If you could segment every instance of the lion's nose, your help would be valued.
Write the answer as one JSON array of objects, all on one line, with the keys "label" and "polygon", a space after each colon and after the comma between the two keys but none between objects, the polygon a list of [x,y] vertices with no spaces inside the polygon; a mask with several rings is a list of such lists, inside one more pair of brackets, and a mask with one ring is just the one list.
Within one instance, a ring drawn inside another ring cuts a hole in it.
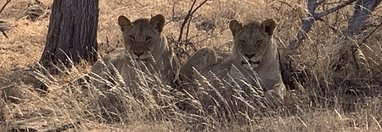
[{"label": "lion's nose", "polygon": [[139,57],[140,56],[144,54],[144,52],[138,51],[134,51],[133,53],[137,56]]},{"label": "lion's nose", "polygon": [[244,54],[246,57],[250,59],[251,58],[256,55],[254,54]]}]

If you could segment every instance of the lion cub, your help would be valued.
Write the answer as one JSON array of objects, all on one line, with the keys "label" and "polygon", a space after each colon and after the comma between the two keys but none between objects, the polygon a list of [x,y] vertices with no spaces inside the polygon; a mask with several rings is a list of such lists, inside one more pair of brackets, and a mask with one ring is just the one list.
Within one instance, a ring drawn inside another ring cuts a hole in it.
[{"label": "lion cub", "polygon": [[[174,60],[174,55],[168,45],[166,38],[161,34],[164,27],[165,19],[163,15],[161,14],[154,16],[150,19],[142,18],[136,20],[132,22],[124,16],[119,16],[118,23],[122,32],[124,43],[124,49],[118,49],[107,55],[93,65],[91,70],[92,74],[96,79],[94,80],[99,80],[97,87],[104,87],[109,84],[126,86],[128,87],[134,84],[145,83],[148,78],[151,81],[158,79],[164,83],[173,86],[174,84],[174,80],[176,72],[176,64]],[[146,80],[141,79],[146,78]]]},{"label": "lion cub", "polygon": [[218,57],[213,49],[204,48],[197,51],[182,67],[180,71],[181,78],[191,82],[197,76],[193,72],[193,68],[199,71],[202,75],[206,75],[207,71],[211,71],[223,79],[228,74],[235,78],[244,78],[249,83],[256,86],[260,84],[261,88],[266,92],[265,96],[271,95],[283,99],[285,92],[285,87],[282,81],[277,49],[277,44],[273,42],[272,37],[276,25],[275,21],[271,19],[267,19],[261,23],[255,22],[243,25],[236,20],[230,21],[229,26],[233,36],[234,42],[229,58],[224,58],[219,61]]}]

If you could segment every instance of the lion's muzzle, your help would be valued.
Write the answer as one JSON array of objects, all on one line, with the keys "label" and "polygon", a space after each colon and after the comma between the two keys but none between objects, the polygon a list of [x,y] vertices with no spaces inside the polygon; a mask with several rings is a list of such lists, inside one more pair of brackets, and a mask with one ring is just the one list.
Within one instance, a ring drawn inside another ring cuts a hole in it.
[{"label": "lion's muzzle", "polygon": [[151,61],[153,57],[152,56],[149,52],[141,51],[132,51],[132,59],[139,61]]},{"label": "lion's muzzle", "polygon": [[244,54],[242,62],[243,67],[245,67],[251,69],[259,67],[259,66],[261,62],[260,56],[255,56],[255,54]]}]

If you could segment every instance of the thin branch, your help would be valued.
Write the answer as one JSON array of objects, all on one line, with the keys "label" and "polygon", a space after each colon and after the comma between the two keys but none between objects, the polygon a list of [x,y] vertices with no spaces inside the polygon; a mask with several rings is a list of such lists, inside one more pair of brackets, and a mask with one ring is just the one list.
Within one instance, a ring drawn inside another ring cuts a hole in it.
[{"label": "thin branch", "polygon": [[204,0],[206,1],[203,1],[200,5],[196,7],[194,11],[192,11],[191,15],[195,13],[201,6],[205,4],[208,0]]},{"label": "thin branch", "polygon": [[341,32],[338,28],[334,26],[329,24],[327,21],[322,21],[336,34],[337,34]]},{"label": "thin branch", "polygon": [[5,32],[3,31],[1,31],[4,36],[8,39],[9,39],[9,38]]},{"label": "thin branch", "polygon": [[[193,3],[184,20],[184,22],[183,22],[180,30],[181,30],[179,35],[178,42],[180,42],[182,38],[183,31],[186,24],[191,22],[191,19],[193,15],[201,6],[205,4],[208,0],[205,0],[201,3],[194,9],[194,7],[196,3],[197,0],[194,0]],[[188,36],[189,28],[188,29],[187,27],[186,36],[187,34],[186,38]],[[189,23],[188,26],[189,27]]]},{"label": "thin branch", "polygon": [[351,4],[357,0],[348,0],[350,1],[346,1],[336,6],[325,11],[320,13],[316,13],[315,15],[316,15],[315,17],[321,18],[330,14],[340,9],[345,7],[346,6]]},{"label": "thin branch", "polygon": [[[2,8],[0,9],[0,13],[2,13],[2,12],[5,8],[11,2],[11,0],[7,0],[6,3],[2,6]],[[6,28],[3,29],[1,29],[1,27],[0,28],[0,31],[6,38],[9,38],[5,32]],[[0,23],[1,24],[1,23]],[[1,25],[0,26],[1,26]]]},{"label": "thin branch", "polygon": [[[193,15],[201,6],[205,4],[208,0],[206,0],[204,1],[195,8],[192,12],[189,18],[189,21],[187,27],[186,36],[186,40],[188,40],[189,29],[191,22],[191,18],[192,20]],[[194,50],[196,50],[195,48]]]},{"label": "thin branch", "polygon": [[11,0],[7,0],[6,2],[0,10],[0,13],[4,10],[7,5],[11,2]]},{"label": "thin branch", "polygon": [[189,29],[190,27],[191,21],[193,16],[191,15],[189,18],[189,20],[187,24],[186,33],[185,38],[187,44],[188,42]]},{"label": "thin branch", "polygon": [[188,12],[185,18],[184,19],[184,20],[181,26],[180,33],[178,38],[178,42],[180,42],[181,41],[184,28],[187,23],[189,18],[190,18],[192,11],[192,10],[194,7],[197,0],[194,0],[189,11]]},{"label": "thin branch", "polygon": [[318,4],[322,2],[318,2],[315,0],[308,0],[307,2],[307,6],[308,12],[309,14],[313,14],[316,9],[320,4]]},{"label": "thin branch", "polygon": [[365,43],[368,38],[378,29],[381,27],[382,23],[382,22],[374,29],[372,30],[374,31],[372,31],[363,39],[362,40],[359,44],[358,42],[358,45]]},{"label": "thin branch", "polygon": [[314,15],[315,13],[315,11],[318,6],[316,0],[308,0],[307,6],[308,12],[308,17],[303,20],[301,29],[300,30],[297,35],[296,39],[290,41],[290,46],[288,46],[292,49],[296,49],[302,42],[306,37],[307,34],[311,29],[315,21]]},{"label": "thin branch", "polygon": [[315,0],[308,0],[307,7],[308,13],[308,17],[304,19],[302,23],[302,27],[298,33],[296,37],[296,39],[292,40],[289,41],[290,45],[289,47],[292,49],[294,49],[298,48],[298,47],[306,37],[308,32],[310,31],[313,25],[316,20],[323,20],[322,17],[326,16],[346,6],[351,4],[357,0],[349,0],[337,5],[338,6],[329,9],[323,12],[317,13],[315,11],[319,5],[323,4],[324,0],[319,1]]},{"label": "thin branch", "polygon": [[172,12],[172,17],[174,20],[175,16],[175,8],[176,2],[173,3]]},{"label": "thin branch", "polygon": [[0,32],[8,39],[9,38],[5,32],[5,31],[9,30],[9,25],[4,21],[0,21]]}]

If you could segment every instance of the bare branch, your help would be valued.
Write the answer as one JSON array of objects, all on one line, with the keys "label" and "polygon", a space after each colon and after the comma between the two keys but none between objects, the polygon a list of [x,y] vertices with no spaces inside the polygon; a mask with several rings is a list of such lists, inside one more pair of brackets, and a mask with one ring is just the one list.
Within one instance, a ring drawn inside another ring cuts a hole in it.
[{"label": "bare branch", "polygon": [[382,23],[382,22],[374,29],[372,30],[374,31],[372,31],[363,39],[362,40],[358,45],[365,43],[368,38],[378,29],[381,27]]},{"label": "bare branch", "polygon": [[8,39],[9,39],[9,38],[5,32],[3,31],[1,31],[4,36]]},{"label": "bare branch", "polygon": [[313,26],[314,20],[313,18],[308,18],[304,20],[303,23],[302,27],[300,31],[297,35],[297,39],[290,41],[290,48],[292,49],[296,49],[302,42],[306,37],[307,33],[311,30],[312,26]]},{"label": "bare branch", "polygon": [[187,27],[186,36],[186,40],[188,40],[189,29],[191,22],[193,14],[203,5],[209,0],[206,0],[204,1],[195,8],[192,12],[190,16],[189,21]]},{"label": "bare branch", "polygon": [[332,58],[332,64],[337,66],[334,68],[334,72],[341,74],[343,74],[339,71],[335,70],[344,67],[348,67],[345,65],[351,64],[353,68],[357,73],[357,78],[366,74],[363,74],[370,72],[368,64],[369,64],[363,52],[360,47],[360,44],[364,43],[382,24],[380,24],[371,32],[363,39],[358,44],[352,39],[354,35],[360,34],[367,29],[367,25],[369,22],[370,17],[375,9],[381,2],[382,0],[357,0],[354,6],[353,13],[348,22],[347,28],[342,31],[343,34],[340,34],[338,41],[342,41],[341,47],[336,49],[337,56]]},{"label": "bare branch", "polygon": [[[195,52],[196,48],[194,45],[194,43],[190,42],[189,35],[191,21],[193,16],[195,12],[203,6],[208,0],[203,0],[200,4],[196,6],[197,0],[193,0],[193,1],[189,10],[188,11],[187,15],[185,16],[181,25],[180,30],[179,36],[176,42],[176,38],[169,38],[169,40],[173,42],[175,45],[176,55],[181,58],[182,58],[182,56],[190,57],[190,55],[187,51],[187,48],[190,48],[194,50]],[[174,2],[173,11],[173,15],[174,17],[175,8],[175,4]],[[186,39],[183,39],[184,32],[186,32],[185,35]]]},{"label": "bare branch", "polygon": [[197,0],[194,0],[190,8],[190,9],[185,17],[180,29],[180,33],[178,38],[178,42],[180,42],[182,38],[184,28],[188,21],[188,20],[191,16],[192,11]]},{"label": "bare branch", "polygon": [[191,14],[194,14],[201,6],[205,4],[208,0],[204,0],[200,5],[195,8],[195,10],[193,10]]},{"label": "bare branch", "polygon": [[1,21],[0,19],[0,32],[7,38],[9,38],[5,32],[5,31],[9,30],[9,26],[5,21]]},{"label": "bare branch", "polygon": [[[184,19],[184,20],[181,27],[179,36],[178,41],[179,42],[181,41],[184,28],[186,24],[191,22],[191,19],[193,15],[201,6],[205,4],[208,0],[205,0],[194,9],[193,9],[195,5],[197,0],[194,0],[189,11],[188,12],[188,13]],[[187,29],[187,33],[188,35],[188,31]]]},{"label": "bare branch", "polygon": [[189,20],[187,24],[186,35],[185,36],[185,40],[188,41],[189,30],[191,22],[193,16],[191,15],[189,18]]},{"label": "bare branch", "polygon": [[321,18],[330,14],[346,6],[351,4],[357,0],[348,0],[350,1],[346,1],[338,5],[323,12],[315,14],[316,16],[314,17]]},{"label": "bare branch", "polygon": [[11,0],[7,0],[6,2],[0,10],[0,13],[4,10],[7,5],[11,2]]},{"label": "bare branch", "polygon": [[290,45],[289,47],[292,49],[296,49],[302,42],[306,37],[307,34],[311,29],[313,25],[316,20],[323,20],[322,17],[326,16],[346,6],[351,4],[357,0],[349,0],[342,3],[338,5],[323,12],[317,13],[315,11],[319,5],[323,4],[324,0],[316,1],[318,0],[308,0],[307,6],[308,12],[308,17],[303,20],[301,29],[298,33],[296,37],[296,39],[289,41]]},{"label": "bare branch", "polygon": [[375,8],[379,5],[382,0],[366,0],[368,1],[361,0],[357,0],[357,1],[355,4],[353,14],[348,22],[348,26],[343,32],[345,36],[352,36],[352,35],[361,33],[366,27],[369,19],[372,13],[371,12],[375,10]]},{"label": "bare branch", "polygon": [[308,17],[304,19],[302,23],[302,27],[298,33],[296,39],[290,41],[290,48],[292,49],[296,49],[302,42],[306,37],[306,34],[311,30],[312,26],[315,21],[316,18],[314,18],[315,11],[318,6],[318,3],[320,3],[320,2],[316,2],[316,0],[308,0],[307,6],[308,10]]},{"label": "bare branch", "polygon": [[[0,25],[0,32],[7,38],[9,38],[5,32],[6,29],[7,31],[7,25],[6,25],[3,27]],[[7,0],[6,2],[0,10],[0,13],[4,10],[7,5],[11,2],[11,0]],[[2,24],[1,21],[0,23],[1,24]]]},{"label": "bare branch", "polygon": [[314,12],[319,5],[320,2],[316,2],[316,0],[308,0],[307,6],[308,10],[309,15],[310,14],[314,13]]}]

